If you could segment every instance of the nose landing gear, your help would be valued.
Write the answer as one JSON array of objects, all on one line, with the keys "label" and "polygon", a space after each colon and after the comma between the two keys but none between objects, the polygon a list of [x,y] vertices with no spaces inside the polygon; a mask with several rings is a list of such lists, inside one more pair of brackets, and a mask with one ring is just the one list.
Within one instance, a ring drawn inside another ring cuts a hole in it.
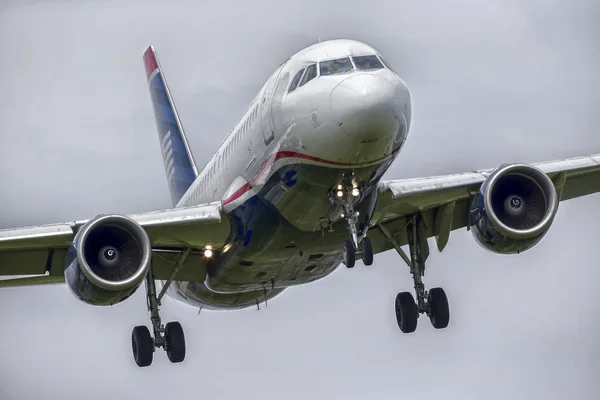
[{"label": "nose landing gear", "polygon": [[357,254],[362,258],[363,262],[367,267],[373,264],[373,251],[371,242],[369,238],[365,236],[359,238],[357,227],[358,222],[359,212],[354,209],[354,203],[362,193],[355,182],[347,185],[338,185],[335,195],[338,202],[342,203],[343,211],[342,217],[346,219],[348,225],[348,229],[350,233],[350,240],[343,241],[343,262],[347,268],[354,268]]},{"label": "nose landing gear", "polygon": [[419,314],[426,314],[435,329],[442,329],[448,327],[450,316],[448,300],[445,291],[439,287],[426,290],[422,279],[425,271],[425,262],[429,254],[429,249],[426,237],[422,233],[424,229],[423,222],[419,214],[414,214],[406,225],[410,255],[410,259],[405,253],[388,229],[382,224],[377,225],[409,267],[413,278],[416,300],[410,292],[401,292],[396,296],[395,303],[396,320],[400,329],[403,333],[411,333],[416,331]]}]

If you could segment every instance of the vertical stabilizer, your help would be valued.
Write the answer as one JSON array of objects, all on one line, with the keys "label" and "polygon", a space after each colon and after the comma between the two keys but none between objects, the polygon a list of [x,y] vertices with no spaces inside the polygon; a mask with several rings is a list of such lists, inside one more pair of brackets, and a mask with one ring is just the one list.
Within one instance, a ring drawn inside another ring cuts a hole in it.
[{"label": "vertical stabilizer", "polygon": [[198,175],[198,170],[195,163],[165,78],[156,53],[153,46],[149,46],[144,53],[143,58],[147,78],[163,157],[166,174],[173,206],[178,203]]}]

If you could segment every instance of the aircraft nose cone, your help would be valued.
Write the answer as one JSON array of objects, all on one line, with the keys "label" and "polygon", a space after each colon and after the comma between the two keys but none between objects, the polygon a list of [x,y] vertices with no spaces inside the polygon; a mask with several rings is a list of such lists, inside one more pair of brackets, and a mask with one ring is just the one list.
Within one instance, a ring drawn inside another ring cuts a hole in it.
[{"label": "aircraft nose cone", "polygon": [[388,111],[394,106],[395,90],[394,85],[388,80],[380,76],[369,74],[361,74],[349,78],[339,83],[332,91],[330,97],[330,106],[332,111],[340,117],[355,117],[362,113],[383,112]]},{"label": "aircraft nose cone", "polygon": [[398,146],[407,126],[402,110],[400,86],[382,77],[372,74],[362,74],[349,77],[341,82],[330,93],[330,115],[336,127],[336,145],[334,151],[339,159],[355,162],[368,162],[382,158],[390,154]]}]

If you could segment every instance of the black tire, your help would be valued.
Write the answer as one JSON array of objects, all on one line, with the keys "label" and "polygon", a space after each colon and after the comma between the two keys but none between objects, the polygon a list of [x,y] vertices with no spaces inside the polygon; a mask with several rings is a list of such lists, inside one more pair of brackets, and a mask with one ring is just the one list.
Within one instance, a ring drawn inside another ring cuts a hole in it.
[{"label": "black tire", "polygon": [[418,316],[417,306],[413,296],[410,292],[401,292],[396,296],[395,305],[395,309],[397,322],[400,329],[403,333],[411,333],[415,331],[417,326]]},{"label": "black tire", "polygon": [[449,306],[447,296],[443,288],[431,288],[428,293],[428,300],[430,308],[429,317],[431,323],[435,329],[443,329],[448,326],[450,317]]},{"label": "black tire", "polygon": [[356,258],[356,252],[352,241],[350,240],[345,240],[343,243],[344,260],[344,264],[345,264],[347,268],[353,268],[355,264]]},{"label": "black tire", "polygon": [[371,266],[373,263],[373,253],[372,244],[369,238],[368,237],[364,237],[360,243],[361,244],[359,244],[362,255],[362,259],[365,266]]},{"label": "black tire", "polygon": [[140,367],[148,367],[153,362],[154,341],[147,327],[145,326],[135,326],[132,331],[132,349],[135,362]]},{"label": "black tire", "polygon": [[166,324],[165,329],[166,352],[169,359],[172,363],[179,363],[184,361],[186,353],[186,348],[184,332],[182,327],[179,322],[170,322]]}]

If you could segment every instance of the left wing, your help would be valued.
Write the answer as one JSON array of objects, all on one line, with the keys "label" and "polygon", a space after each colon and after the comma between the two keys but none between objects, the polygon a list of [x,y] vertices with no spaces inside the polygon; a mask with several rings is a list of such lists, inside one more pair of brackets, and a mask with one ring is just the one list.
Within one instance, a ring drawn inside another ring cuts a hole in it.
[{"label": "left wing", "polygon": [[[182,252],[187,248],[199,250],[210,244],[216,250],[225,244],[231,233],[230,219],[222,211],[220,202],[196,206],[135,214],[128,216],[142,227],[147,234],[153,251],[152,262],[155,279],[167,280]],[[46,284],[64,282],[63,271],[67,251],[77,233],[89,220],[71,222],[23,228],[0,230],[0,276],[27,276],[0,281],[0,287]],[[205,261],[198,251],[190,253],[177,275],[178,279],[204,281]]]},{"label": "left wing", "polygon": [[[438,249],[441,252],[447,244],[451,231],[468,227],[469,214],[472,201],[486,180],[495,170],[490,169],[451,175],[422,178],[396,180],[381,182],[378,189],[379,193],[372,226],[369,230],[369,234],[375,254],[394,248],[384,230],[401,246],[408,244],[406,228],[412,215],[419,214],[422,221],[423,239],[435,237]],[[600,154],[531,164],[549,177],[556,188],[557,200],[562,201],[600,192]]]}]

